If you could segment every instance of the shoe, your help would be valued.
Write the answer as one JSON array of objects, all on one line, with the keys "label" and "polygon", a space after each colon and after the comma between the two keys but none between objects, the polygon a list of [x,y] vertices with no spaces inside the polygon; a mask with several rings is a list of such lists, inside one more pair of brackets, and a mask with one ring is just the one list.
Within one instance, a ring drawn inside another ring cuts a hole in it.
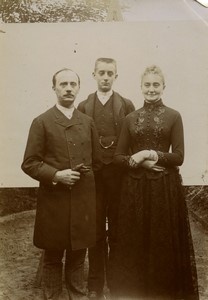
[{"label": "shoe", "polygon": [[90,291],[88,294],[88,299],[97,300],[103,300],[107,299],[103,293],[98,293],[95,291]]},{"label": "shoe", "polygon": [[95,291],[89,291],[88,296],[89,299],[92,299],[97,300],[98,298],[98,293]]}]

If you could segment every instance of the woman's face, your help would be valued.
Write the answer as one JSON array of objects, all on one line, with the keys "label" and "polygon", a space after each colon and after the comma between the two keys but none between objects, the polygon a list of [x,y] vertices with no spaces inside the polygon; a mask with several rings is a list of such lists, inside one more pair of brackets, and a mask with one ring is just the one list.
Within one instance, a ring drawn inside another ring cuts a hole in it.
[{"label": "woman's face", "polygon": [[150,73],[143,76],[141,85],[141,89],[144,96],[145,100],[154,102],[160,99],[164,89],[164,83],[160,75]]}]

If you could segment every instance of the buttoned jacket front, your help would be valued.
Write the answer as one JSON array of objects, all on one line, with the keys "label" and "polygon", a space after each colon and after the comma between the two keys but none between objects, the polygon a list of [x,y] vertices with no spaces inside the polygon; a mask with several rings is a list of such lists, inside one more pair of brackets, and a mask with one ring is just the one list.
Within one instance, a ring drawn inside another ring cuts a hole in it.
[{"label": "buttoned jacket front", "polygon": [[[133,103],[130,100],[123,97],[118,93],[114,91],[113,94],[113,105],[114,123],[116,130],[117,136],[119,136],[122,124],[122,122],[124,119],[126,115],[135,110]],[[96,95],[96,93],[93,93],[89,95],[87,99],[81,102],[78,106],[78,110],[79,110],[84,113],[93,118],[94,118],[94,110]]]},{"label": "buttoned jacket front", "polygon": [[[95,243],[96,235],[95,194],[94,171],[100,168],[100,151],[97,133],[92,119],[75,109],[72,117],[70,120],[54,106],[34,120],[31,126],[22,166],[23,171],[33,178],[40,182],[37,204],[37,209],[34,233],[34,243],[37,247],[45,249],[63,249],[70,247],[75,250],[90,247]],[[90,166],[91,170],[85,174],[81,174],[81,178],[70,190],[68,186],[59,183],[55,185],[53,183],[53,177],[58,170],[71,169],[81,163]]]},{"label": "buttoned jacket front", "polygon": [[[118,93],[114,91],[113,90],[112,99],[112,106],[113,122],[115,130],[115,136],[111,137],[112,136],[109,136],[109,140],[106,134],[103,140],[102,134],[100,134],[98,129],[96,125],[96,127],[100,136],[100,141],[106,140],[107,137],[107,143],[105,144],[109,145],[111,144],[114,146],[105,148],[101,147],[102,156],[102,160],[103,164],[107,164],[112,163],[114,154],[121,129],[123,121],[128,114],[135,110],[133,103],[130,100],[123,97]],[[87,99],[81,102],[78,106],[78,110],[79,110],[84,113],[96,120],[96,117],[95,102],[96,104],[97,92],[90,94]],[[103,144],[103,142],[100,143]]]}]

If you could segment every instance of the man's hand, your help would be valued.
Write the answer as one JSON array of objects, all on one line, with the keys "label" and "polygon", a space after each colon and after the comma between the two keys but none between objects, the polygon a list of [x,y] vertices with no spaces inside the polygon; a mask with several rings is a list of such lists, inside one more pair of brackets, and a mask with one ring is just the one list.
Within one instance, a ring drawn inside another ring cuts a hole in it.
[{"label": "man's hand", "polygon": [[76,171],[78,171],[82,174],[89,172],[91,168],[89,166],[85,166],[84,163],[82,163],[77,165],[71,170]]},{"label": "man's hand", "polygon": [[140,164],[142,165],[141,166],[149,170],[155,171],[157,172],[161,172],[165,170],[165,168],[161,166],[155,164],[158,162],[150,160],[146,160]]},{"label": "man's hand", "polygon": [[53,180],[54,183],[58,183],[59,182],[63,184],[71,186],[75,184],[80,178],[80,172],[72,170],[73,169],[64,169],[66,170],[58,171],[56,172],[54,177]]}]

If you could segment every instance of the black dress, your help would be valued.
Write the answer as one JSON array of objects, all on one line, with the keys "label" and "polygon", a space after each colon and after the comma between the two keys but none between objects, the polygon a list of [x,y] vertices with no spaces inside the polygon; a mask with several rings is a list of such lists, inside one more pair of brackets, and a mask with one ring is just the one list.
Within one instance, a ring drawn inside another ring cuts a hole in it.
[{"label": "black dress", "polygon": [[[112,274],[112,280],[111,293],[116,297],[139,299],[199,299],[197,284],[197,278],[194,253],[187,210],[178,166],[183,163],[184,153],[183,127],[180,113],[166,106],[160,100],[153,104],[145,103],[142,108],[132,113],[125,119],[115,157],[115,163],[119,164],[124,167],[124,177],[122,186],[120,207],[118,223],[117,243]],[[166,168],[163,172],[150,171],[141,167],[134,169],[128,165],[129,146],[132,153],[150,149],[157,151],[159,157],[158,164]]]}]

